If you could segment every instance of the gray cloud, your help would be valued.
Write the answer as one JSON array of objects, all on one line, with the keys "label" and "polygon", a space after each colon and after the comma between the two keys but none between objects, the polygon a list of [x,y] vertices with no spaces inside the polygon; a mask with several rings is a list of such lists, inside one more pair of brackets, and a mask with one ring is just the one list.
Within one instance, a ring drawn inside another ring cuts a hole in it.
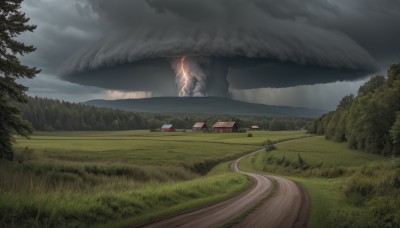
[{"label": "gray cloud", "polygon": [[37,28],[34,33],[25,33],[19,38],[27,44],[33,44],[37,49],[34,53],[23,57],[23,61],[27,64],[40,67],[46,73],[54,74],[59,71],[59,68],[65,60],[80,48],[82,48],[90,42],[98,39],[102,36],[102,32],[99,27],[97,15],[91,9],[87,2],[78,0],[63,1],[51,0],[23,0],[22,9],[30,19],[30,23],[37,25]]},{"label": "gray cloud", "polygon": [[400,43],[396,40],[400,35],[400,2],[393,0],[383,0],[378,2],[373,0],[309,0],[305,1],[287,0],[277,1],[267,0],[121,0],[112,1],[102,0],[46,1],[27,0],[26,9],[39,26],[37,35],[24,37],[34,40],[39,48],[35,58],[27,58],[28,62],[37,63],[59,69],[67,80],[84,85],[91,85],[109,89],[156,91],[161,95],[177,95],[178,87],[175,83],[175,66],[171,66],[172,59],[182,56],[190,56],[195,59],[207,59],[208,64],[196,63],[204,74],[192,80],[192,88],[202,88],[200,94],[224,96],[228,94],[228,86],[232,89],[245,89],[271,87],[285,87],[351,80],[357,80],[377,71],[381,67],[400,58]]},{"label": "gray cloud", "polygon": [[250,102],[272,105],[283,105],[297,107],[301,107],[314,108],[326,110],[335,110],[338,103],[345,95],[356,94],[360,85],[365,84],[365,79],[361,81],[353,82],[342,82],[326,84],[312,85],[306,85],[287,88],[268,88],[250,89],[242,90],[232,89],[231,92],[233,98],[239,100]]},{"label": "gray cloud", "polygon": [[148,1],[148,5],[141,1],[128,1],[120,0],[118,5],[107,0],[92,1],[93,8],[99,12],[99,17],[112,23],[114,27],[110,34],[78,52],[67,62],[65,71],[69,72],[93,70],[102,67],[145,59],[186,55],[199,56],[218,56],[229,57],[242,56],[250,58],[266,58],[303,64],[314,64],[327,67],[375,70],[376,66],[375,60],[369,55],[367,51],[343,33],[330,31],[320,27],[312,26],[301,21],[276,18],[259,8],[261,1],[235,0],[230,1],[218,0],[187,1],[179,0]]}]

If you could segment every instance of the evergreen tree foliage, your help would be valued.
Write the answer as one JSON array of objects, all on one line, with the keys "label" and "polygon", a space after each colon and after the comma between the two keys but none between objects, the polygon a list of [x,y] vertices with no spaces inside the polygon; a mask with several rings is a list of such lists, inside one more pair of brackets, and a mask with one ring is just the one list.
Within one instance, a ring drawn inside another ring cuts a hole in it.
[{"label": "evergreen tree foliage", "polygon": [[206,122],[210,128],[215,121],[234,121],[238,122],[241,128],[247,128],[253,125],[257,125],[261,128],[267,130],[296,130],[303,129],[309,120],[302,118],[255,117],[249,116],[236,117],[232,116],[198,115],[167,115],[144,113],[136,113],[106,108],[102,108],[75,103],[36,97],[37,98],[28,98],[28,103],[24,104],[18,103],[13,104],[22,111],[22,116],[31,122],[34,129],[38,131],[102,131],[106,130],[110,131],[119,130],[140,130],[159,129],[164,123],[173,123],[177,129],[191,129],[196,122]]},{"label": "evergreen tree foliage", "polygon": [[38,69],[29,67],[21,63],[18,57],[34,51],[34,47],[15,40],[17,36],[26,31],[33,32],[36,26],[27,24],[29,20],[20,10],[22,0],[2,0],[0,3],[0,111],[0,158],[13,159],[13,152],[12,148],[13,134],[16,133],[22,136],[28,136],[31,131],[31,128],[28,122],[23,120],[20,115],[20,111],[16,108],[10,105],[10,101],[21,102],[26,102],[26,98],[25,91],[28,89],[22,85],[17,83],[16,80],[22,78],[33,78],[39,71]]}]

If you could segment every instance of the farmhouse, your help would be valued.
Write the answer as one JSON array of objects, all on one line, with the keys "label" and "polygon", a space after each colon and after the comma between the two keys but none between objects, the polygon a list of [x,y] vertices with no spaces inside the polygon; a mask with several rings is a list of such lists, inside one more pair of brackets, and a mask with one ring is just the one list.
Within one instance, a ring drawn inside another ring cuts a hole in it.
[{"label": "farmhouse", "polygon": [[198,122],[193,126],[192,130],[195,131],[203,131],[207,130],[207,126],[206,123],[202,122]]},{"label": "farmhouse", "polygon": [[165,124],[161,127],[161,131],[164,132],[174,132],[176,131],[175,127],[171,124]]},{"label": "farmhouse", "polygon": [[213,126],[213,128],[215,133],[225,133],[238,132],[238,130],[239,128],[237,123],[235,122],[216,122]]},{"label": "farmhouse", "polygon": [[251,132],[252,131],[256,131],[260,130],[260,127],[256,125],[254,125],[250,127]]}]

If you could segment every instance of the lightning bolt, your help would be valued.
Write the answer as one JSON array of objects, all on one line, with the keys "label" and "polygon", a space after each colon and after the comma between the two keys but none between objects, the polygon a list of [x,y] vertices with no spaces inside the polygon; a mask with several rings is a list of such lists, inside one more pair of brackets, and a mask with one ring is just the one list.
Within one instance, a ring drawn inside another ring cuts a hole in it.
[{"label": "lightning bolt", "polygon": [[180,70],[176,76],[177,77],[179,77],[179,82],[180,86],[182,83],[183,85],[180,91],[179,92],[179,97],[187,96],[188,95],[187,92],[189,84],[189,76],[185,68],[185,61],[186,57],[185,56],[181,58],[180,63],[180,67],[179,65]]}]

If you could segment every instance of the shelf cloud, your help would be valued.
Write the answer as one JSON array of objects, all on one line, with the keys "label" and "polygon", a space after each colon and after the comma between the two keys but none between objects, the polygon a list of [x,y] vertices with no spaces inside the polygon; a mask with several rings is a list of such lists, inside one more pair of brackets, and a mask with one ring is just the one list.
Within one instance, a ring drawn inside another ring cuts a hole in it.
[{"label": "shelf cloud", "polygon": [[148,91],[167,96],[229,96],[229,89],[279,88],[344,81],[358,80],[379,71],[386,63],[400,57],[400,44],[395,39],[400,36],[400,31],[396,28],[400,27],[400,2],[393,0],[385,0],[377,2],[372,0],[309,0],[300,2],[293,0],[274,1],[270,0],[119,0],[112,1],[101,0],[87,0],[76,3],[81,15],[89,14],[91,18],[86,20],[85,26],[90,26],[90,20],[101,35],[93,36],[86,35],[84,40],[60,65],[59,71],[65,80],[85,85],[96,86],[108,89],[138,91]]}]

